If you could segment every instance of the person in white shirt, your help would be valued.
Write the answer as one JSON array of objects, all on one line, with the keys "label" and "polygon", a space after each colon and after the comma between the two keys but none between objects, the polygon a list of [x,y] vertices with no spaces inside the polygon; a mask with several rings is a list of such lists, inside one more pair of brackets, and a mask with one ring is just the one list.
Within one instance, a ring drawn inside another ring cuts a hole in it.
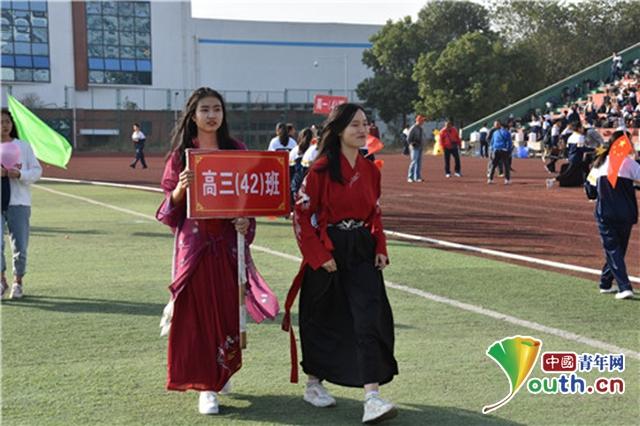
[{"label": "person in white shirt", "polygon": [[[4,242],[5,225],[12,243],[13,259],[13,284],[11,290],[11,298],[21,298],[23,294],[23,278],[26,272],[28,242],[30,229],[31,201],[31,184],[35,183],[42,175],[42,168],[35,156],[29,143],[19,140],[12,116],[8,110],[2,108],[1,140],[2,144],[14,144],[11,150],[20,152],[10,161],[14,164],[5,164],[7,160],[3,154],[2,177],[3,182],[2,193],[2,218],[0,222],[0,235],[2,235],[1,250],[1,265],[0,298],[4,298],[8,288],[6,276],[6,263],[4,254],[5,240]],[[10,147],[3,147],[3,152],[8,152]]]},{"label": "person in white shirt", "polygon": [[268,147],[268,151],[290,151],[298,145],[295,140],[289,136],[289,132],[285,123],[277,123],[276,128],[276,134],[278,135],[271,139]]},{"label": "person in white shirt", "polygon": [[300,133],[298,139],[298,145],[289,152],[289,161],[292,199],[292,206],[295,206],[295,198],[297,193],[308,170],[308,166],[304,166],[302,162],[304,155],[312,145],[311,144],[314,137],[313,132],[310,128],[304,128]]},{"label": "person in white shirt", "polygon": [[561,187],[574,187],[582,185],[588,172],[590,160],[585,160],[585,154],[594,150],[585,146],[585,129],[579,120],[570,124],[567,128],[572,132],[567,140],[568,162],[562,166],[559,174],[554,178],[546,179],[546,185],[548,189],[552,188],[557,180]]},{"label": "person in white shirt", "polygon": [[614,81],[621,77],[623,65],[623,61],[621,56],[615,52],[613,52],[612,59],[609,81],[613,82]]},{"label": "person in white shirt", "polygon": [[131,168],[135,168],[138,161],[140,161],[143,169],[148,168],[145,159],[143,150],[145,145],[146,137],[143,132],[142,132],[138,123],[133,123],[133,132],[131,138],[135,148],[135,159],[130,165]]},{"label": "person in white shirt", "polygon": [[482,127],[479,131],[480,153],[481,157],[484,158],[488,158],[489,154],[489,142],[488,138],[489,130],[487,127],[487,123],[485,122]]},{"label": "person in white shirt", "polygon": [[545,148],[544,154],[542,158],[545,163],[545,168],[548,173],[556,173],[556,163],[562,156],[562,150],[559,146],[560,132],[561,126],[561,122],[559,119],[554,122],[549,131],[550,133],[548,144]]},{"label": "person in white shirt", "polygon": [[316,143],[310,146],[303,155],[301,163],[304,168],[309,168],[318,155],[319,153],[318,144]]}]

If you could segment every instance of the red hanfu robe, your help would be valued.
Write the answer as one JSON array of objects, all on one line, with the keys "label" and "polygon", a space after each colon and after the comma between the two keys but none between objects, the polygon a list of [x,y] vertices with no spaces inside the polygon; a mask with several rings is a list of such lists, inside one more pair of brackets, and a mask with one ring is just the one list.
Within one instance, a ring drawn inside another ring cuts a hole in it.
[{"label": "red hanfu robe", "polygon": [[373,163],[358,155],[354,167],[350,165],[347,159],[341,154],[341,168],[344,184],[332,181],[327,170],[323,170],[327,164],[326,157],[319,158],[312,166],[304,181],[298,194],[294,211],[294,230],[303,258],[299,273],[295,278],[287,296],[282,326],[283,330],[290,332],[290,346],[292,362],[291,381],[298,382],[296,341],[290,322],[290,310],[302,284],[306,267],[316,270],[332,258],[333,244],[327,233],[327,225],[337,223],[343,220],[352,219],[365,222],[365,227],[369,230],[375,241],[375,253],[387,256],[386,239],[383,231],[379,201],[381,190],[381,178],[380,171]]},{"label": "red hanfu robe", "polygon": [[[239,307],[237,265],[237,233],[230,219],[190,219],[186,217],[186,199],[179,206],[171,203],[171,193],[178,184],[179,175],[184,168],[179,153],[173,152],[166,164],[161,184],[165,197],[156,214],[157,219],[170,227],[175,236],[171,286],[171,301],[165,310],[162,326],[165,333],[169,328],[167,389],[183,391],[190,389],[202,391],[219,391],[234,373],[241,368],[242,362],[239,334]],[[260,303],[249,290],[246,300],[248,310],[258,323],[266,317],[273,319],[277,313],[277,300],[257,271],[250,255],[249,247],[255,236],[255,220],[251,219],[250,227],[245,239],[246,243],[245,250],[249,287],[260,289]],[[243,145],[237,142],[237,149],[245,149]],[[271,309],[264,309],[267,304]],[[264,298],[270,299],[266,304]]]}]

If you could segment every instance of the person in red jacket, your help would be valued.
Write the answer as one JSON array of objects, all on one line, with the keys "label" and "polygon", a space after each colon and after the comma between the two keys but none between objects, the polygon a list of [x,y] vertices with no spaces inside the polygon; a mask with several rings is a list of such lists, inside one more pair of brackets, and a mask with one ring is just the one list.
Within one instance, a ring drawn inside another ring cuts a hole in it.
[{"label": "person in red jacket", "polygon": [[448,179],[451,175],[450,170],[450,157],[453,155],[455,162],[455,177],[461,177],[460,149],[461,141],[458,131],[453,124],[453,120],[449,119],[446,123],[445,127],[440,131],[439,137],[440,143],[444,151],[445,175]]},{"label": "person in red jacket", "polygon": [[380,133],[378,128],[376,125],[374,120],[371,120],[371,123],[369,127],[369,135],[373,136],[379,139],[380,139]]}]

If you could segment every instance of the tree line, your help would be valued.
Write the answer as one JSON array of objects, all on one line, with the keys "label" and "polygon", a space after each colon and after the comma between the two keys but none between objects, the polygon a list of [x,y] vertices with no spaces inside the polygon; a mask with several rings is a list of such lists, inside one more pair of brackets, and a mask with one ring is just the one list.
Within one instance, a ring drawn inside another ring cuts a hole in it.
[{"label": "tree line", "polygon": [[370,39],[373,46],[363,53],[363,63],[372,70],[373,76],[362,81],[357,88],[358,95],[368,108],[374,108],[385,122],[404,126],[408,115],[415,112],[434,120],[454,116],[457,122],[470,123],[562,79],[627,47],[640,41],[640,2],[636,0],[587,0],[576,2],[551,2],[544,0],[523,1],[515,0],[490,0],[482,4],[466,1],[429,1],[420,11],[415,22],[409,17],[394,22],[390,20]]}]

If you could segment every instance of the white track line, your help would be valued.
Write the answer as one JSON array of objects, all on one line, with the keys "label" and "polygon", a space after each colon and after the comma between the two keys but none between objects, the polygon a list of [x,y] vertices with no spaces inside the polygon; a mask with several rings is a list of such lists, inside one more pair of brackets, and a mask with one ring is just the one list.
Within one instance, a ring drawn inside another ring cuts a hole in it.
[{"label": "white track line", "polygon": [[71,194],[55,190],[38,185],[33,185],[35,188],[49,192],[58,195],[64,196],[91,204],[106,208],[120,212],[129,214],[153,221],[155,221],[154,217],[146,214],[123,208],[100,202],[92,199]]},{"label": "white track line", "polygon": [[[459,301],[403,285],[385,281],[387,287],[418,296],[428,300],[449,305],[462,310],[486,316],[519,326],[559,337],[567,340],[585,344],[594,348],[612,353],[622,353],[629,357],[640,359],[640,352],[624,348],[598,340],[593,339],[560,329],[521,319],[492,310]],[[155,221],[153,216],[118,207],[83,197],[34,185],[35,187],[46,191],[117,211],[130,214],[150,220]],[[302,261],[300,257],[280,252],[253,244],[253,249],[278,257],[297,262]]]},{"label": "white track line", "polygon": [[125,184],[106,182],[95,181],[81,180],[70,179],[52,178],[40,178],[41,181],[49,182],[68,183],[83,184],[99,186],[111,187],[131,189],[142,190],[153,192],[163,192],[160,188],[138,185]]},{"label": "white track line", "polygon": [[[549,267],[597,275],[600,276],[601,272],[600,270],[574,265],[552,261],[521,255],[494,250],[445,241],[398,232],[392,231],[385,231],[385,234],[393,237],[410,240],[424,242],[445,247],[488,255],[520,261],[537,264]],[[629,276],[630,282],[640,283],[640,277]]]},{"label": "white track line", "polygon": [[[640,359],[640,352],[624,348],[598,340],[579,335],[571,332],[511,316],[499,312],[434,294],[407,286],[393,283],[389,281],[385,280],[385,286],[408,293],[436,302],[445,304],[459,309],[493,318],[502,321],[533,330],[556,336],[568,340],[582,343],[597,349],[607,351],[610,353],[622,353],[629,357]],[[253,249],[275,256],[300,263],[301,258],[269,249],[261,246],[251,245]]]},{"label": "white track line", "polygon": [[[583,273],[600,276],[601,270],[542,259],[529,256],[515,254],[496,250],[488,249],[441,240],[388,230],[384,230],[386,235],[400,239],[424,242],[445,247],[488,255],[496,257],[520,261],[568,271]],[[50,178],[44,178],[41,180],[66,183],[78,183],[103,186],[132,189],[138,189],[155,192],[163,192],[158,188],[143,186],[93,181]],[[629,275],[630,282],[640,283],[640,277]]]}]

